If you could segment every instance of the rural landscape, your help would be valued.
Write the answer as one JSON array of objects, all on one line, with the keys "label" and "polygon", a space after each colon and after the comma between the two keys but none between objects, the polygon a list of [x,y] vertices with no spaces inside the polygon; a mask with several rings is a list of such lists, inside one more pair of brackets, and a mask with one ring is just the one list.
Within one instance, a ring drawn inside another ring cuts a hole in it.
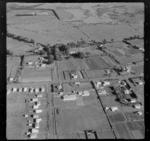
[{"label": "rural landscape", "polygon": [[144,3],[7,3],[6,13],[7,17],[7,32],[6,36],[7,54],[7,108],[7,122],[6,133],[7,139],[18,140],[22,139],[26,140],[39,139],[145,139],[144,106],[144,28]]}]

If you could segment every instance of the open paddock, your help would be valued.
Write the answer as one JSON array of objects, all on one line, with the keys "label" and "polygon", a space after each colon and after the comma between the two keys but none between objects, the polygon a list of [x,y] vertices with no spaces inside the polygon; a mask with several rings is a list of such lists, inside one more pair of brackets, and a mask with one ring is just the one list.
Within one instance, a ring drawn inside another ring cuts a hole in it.
[{"label": "open paddock", "polygon": [[[145,126],[144,121],[135,121],[133,122],[127,122],[126,125],[128,127],[132,134],[135,140],[136,139],[144,139],[145,137]],[[134,131],[138,131],[136,135],[134,132]]]},{"label": "open paddock", "polygon": [[112,114],[108,115],[109,119],[112,124],[119,122],[124,122],[126,120],[125,116],[121,113],[115,113],[117,114]]},{"label": "open paddock", "polygon": [[144,56],[141,54],[135,54],[137,55],[129,56],[124,58],[120,58],[118,61],[122,64],[120,65],[124,65],[123,66],[128,64],[129,63],[135,62],[144,61],[144,57],[143,59]]},{"label": "open paddock", "polygon": [[[94,55],[96,56],[90,57],[92,60],[98,67],[97,69],[101,69],[108,68],[112,67],[112,65],[108,59],[105,58],[109,58],[104,56],[102,57],[98,55]],[[103,57],[104,57],[104,58],[103,59]]]},{"label": "open paddock", "polygon": [[86,73],[89,79],[96,78],[103,78],[104,77],[105,71],[103,70],[89,70],[87,71],[86,72]]},{"label": "open paddock", "polygon": [[144,72],[144,66],[142,65],[135,65],[137,66],[132,66],[132,68],[134,71],[136,75],[138,75]]},{"label": "open paddock", "polygon": [[71,79],[70,74],[68,71],[65,71],[63,72],[64,76],[65,81],[66,80],[70,80]]},{"label": "open paddock", "polygon": [[7,67],[6,65],[7,69],[6,67],[7,71],[7,78],[10,77],[15,77],[16,72],[20,65],[20,57],[7,57]]},{"label": "open paddock", "polygon": [[134,39],[127,42],[131,43],[130,44],[134,46],[134,45],[140,48],[144,48],[144,40],[142,39]]},{"label": "open paddock", "polygon": [[11,73],[10,76],[11,78],[15,78],[17,71],[19,68],[19,66],[17,65],[13,65],[11,69]]},{"label": "open paddock", "polygon": [[70,134],[76,132],[81,132],[85,130],[91,129],[96,130],[110,130],[110,127],[108,122],[106,116],[103,111],[102,108],[98,107],[99,106],[95,104],[91,104],[93,105],[90,105],[82,107],[75,109],[66,109],[68,110],[60,109],[60,110],[59,114],[56,114],[56,120],[58,135],[61,134]]},{"label": "open paddock", "polygon": [[110,130],[105,130],[107,131],[100,132],[96,132],[96,133],[98,137],[98,139],[115,139],[115,137],[114,133]]},{"label": "open paddock", "polygon": [[64,71],[79,70],[86,70],[90,68],[88,67],[83,59],[74,59],[72,58],[68,60],[58,61],[57,60],[58,66],[60,71]]},{"label": "open paddock", "polygon": [[116,135],[118,139],[134,139],[132,135],[130,130],[128,128],[126,124],[127,123],[116,123],[114,126],[114,130]]},{"label": "open paddock", "polygon": [[85,105],[88,105],[99,102],[97,96],[96,92],[93,88],[93,90],[89,90],[89,96],[83,96],[83,101]]},{"label": "open paddock", "polygon": [[47,67],[45,68],[24,68],[22,71],[21,78],[21,82],[31,82],[46,81],[52,81],[51,70],[51,68]]},{"label": "open paddock", "polygon": [[[62,101],[64,100],[59,97],[54,95],[54,107],[59,107],[57,109],[59,110],[57,110],[59,113],[60,109],[60,108],[65,109],[72,109],[77,108],[76,101],[77,100],[66,101]],[[55,109],[55,111],[56,111],[56,110]]]},{"label": "open paddock", "polygon": [[132,55],[134,55],[140,53],[140,51],[138,49],[130,48],[127,50],[126,49],[127,54]]}]

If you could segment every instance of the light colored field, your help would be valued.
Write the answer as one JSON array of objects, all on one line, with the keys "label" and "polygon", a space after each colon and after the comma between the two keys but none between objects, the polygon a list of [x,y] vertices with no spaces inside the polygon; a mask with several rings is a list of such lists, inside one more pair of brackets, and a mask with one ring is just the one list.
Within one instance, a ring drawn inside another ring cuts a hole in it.
[{"label": "light colored field", "polygon": [[116,41],[119,41],[123,39],[124,38],[125,38],[139,34],[138,32],[129,26],[127,25],[113,25],[103,24],[99,24],[93,25],[95,24],[91,25],[93,24],[89,25],[85,25],[81,27],[80,26],[80,30],[90,37],[92,39],[97,41],[104,40],[104,39],[111,40],[112,38]]},{"label": "light colored field", "polygon": [[129,63],[134,62],[143,61],[144,60],[143,56],[144,58],[143,54],[135,54],[135,55],[128,57],[124,58],[120,58],[119,61],[122,65],[125,65]]},{"label": "light colored field", "polygon": [[135,71],[135,73],[138,75],[144,72],[144,66],[142,65],[138,65],[131,68]]},{"label": "light colored field", "polygon": [[136,40],[127,41],[132,44],[130,45],[134,45],[140,48],[144,48],[144,40],[143,39],[139,40],[140,39],[134,39]]},{"label": "light colored field", "polygon": [[98,138],[99,139],[115,139],[114,133],[110,130],[107,130],[103,132],[97,132]]},{"label": "light colored field", "polygon": [[[138,20],[131,26],[125,23],[123,24],[119,24],[115,25],[103,23],[104,24],[100,24],[98,23],[105,22],[111,22],[112,19],[109,18],[107,14],[108,13],[113,10],[113,5],[111,4],[106,4],[107,9],[101,17],[98,17],[96,11],[98,7],[100,8],[104,6],[103,4],[81,4],[77,3],[72,5],[68,4],[61,4],[59,3],[55,4],[47,3],[42,5],[35,7],[42,8],[53,8],[57,11],[56,12],[61,19],[69,19],[81,22],[83,21],[89,23],[87,24],[82,23],[82,25],[75,27],[73,27],[74,22],[70,22],[68,23],[63,21],[59,22],[58,21],[54,16],[52,13],[50,16],[38,16],[18,17],[8,16],[8,23],[15,24],[13,25],[9,25],[8,27],[8,31],[17,33],[18,35],[22,34],[22,35],[27,37],[32,38],[38,42],[55,44],[59,42],[66,43],[73,41],[75,42],[81,39],[82,38],[87,41],[91,39],[98,41],[105,39],[109,40],[110,39],[121,40],[126,37],[137,35],[139,35],[143,36],[143,32],[137,30],[140,28],[134,29],[134,24],[138,24]],[[120,6],[117,12],[120,12],[121,7]],[[133,11],[136,11],[134,5],[133,7]],[[143,20],[142,16],[139,19]],[[142,27],[142,22],[141,25],[137,25]],[[93,23],[97,23],[98,24],[93,24]],[[110,11],[110,7],[112,7],[111,9]],[[133,13],[130,11],[129,9],[130,13]],[[14,25],[17,24],[18,22],[18,25]],[[134,13],[137,14],[139,13]]]},{"label": "light colored field", "polygon": [[6,65],[7,73],[7,79],[10,75],[10,78],[12,74],[12,77],[15,75],[16,71],[20,64],[20,57],[7,57],[7,67]]},{"label": "light colored field", "polygon": [[24,68],[21,75],[21,82],[32,82],[47,81],[51,81],[51,69],[50,68],[46,68],[42,69],[43,68],[36,68],[38,69],[34,68]]},{"label": "light colored field", "polygon": [[110,129],[110,127],[106,118],[105,114],[103,112],[101,107],[98,107],[99,104],[94,104],[89,106],[88,106],[81,108],[81,107],[77,109],[65,110],[60,110],[60,111],[59,115],[56,115],[56,119],[57,127],[58,134],[70,134],[76,132],[82,131],[90,129],[102,131],[100,130],[106,130]]}]

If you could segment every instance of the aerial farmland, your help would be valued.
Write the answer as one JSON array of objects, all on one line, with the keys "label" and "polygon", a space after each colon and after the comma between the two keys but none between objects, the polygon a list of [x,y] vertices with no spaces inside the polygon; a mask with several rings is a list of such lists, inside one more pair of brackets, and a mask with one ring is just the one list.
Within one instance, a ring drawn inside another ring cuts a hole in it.
[{"label": "aerial farmland", "polygon": [[144,15],[144,3],[7,3],[7,35],[6,39],[7,43],[7,93],[7,122],[6,133],[7,139],[15,140],[50,139],[145,139],[144,102]]}]

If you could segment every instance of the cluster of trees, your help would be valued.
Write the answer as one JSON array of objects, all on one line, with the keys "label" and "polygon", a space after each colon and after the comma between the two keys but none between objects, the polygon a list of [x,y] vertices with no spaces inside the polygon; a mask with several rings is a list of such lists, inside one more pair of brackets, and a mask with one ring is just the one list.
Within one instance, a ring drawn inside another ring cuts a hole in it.
[{"label": "cluster of trees", "polygon": [[122,40],[125,41],[137,39],[143,39],[143,37],[141,37],[138,35],[134,35],[133,37],[125,38]]},{"label": "cluster of trees", "polygon": [[78,52],[74,54],[71,55],[76,58],[81,58],[82,60],[85,56],[83,52]]},{"label": "cluster of trees", "polygon": [[48,64],[50,64],[55,60],[56,60],[60,61],[62,58],[62,54],[59,48],[62,46],[59,44],[53,45],[55,46],[50,46],[50,44],[49,44],[43,49],[46,51],[48,58]]},{"label": "cluster of trees", "polygon": [[13,55],[12,51],[11,51],[7,49],[6,52],[7,55],[12,56],[13,56]]},{"label": "cluster of trees", "polygon": [[[68,45],[60,44],[56,44],[52,46],[51,47],[49,43],[45,48],[44,47],[44,51],[47,53],[48,59],[48,63],[52,63],[54,60],[58,60],[58,61],[62,60],[62,55],[67,55],[65,56],[70,57],[70,55],[69,51],[71,46],[75,44],[73,42],[73,44],[71,43],[66,44]],[[77,52],[77,53],[72,55],[73,57],[78,58],[84,58],[85,56],[83,52]],[[89,53],[86,54],[89,55]]]},{"label": "cluster of trees", "polygon": [[7,36],[17,40],[20,41],[22,41],[28,43],[34,43],[36,42],[32,39],[29,39],[25,37],[20,36],[7,32]]}]

